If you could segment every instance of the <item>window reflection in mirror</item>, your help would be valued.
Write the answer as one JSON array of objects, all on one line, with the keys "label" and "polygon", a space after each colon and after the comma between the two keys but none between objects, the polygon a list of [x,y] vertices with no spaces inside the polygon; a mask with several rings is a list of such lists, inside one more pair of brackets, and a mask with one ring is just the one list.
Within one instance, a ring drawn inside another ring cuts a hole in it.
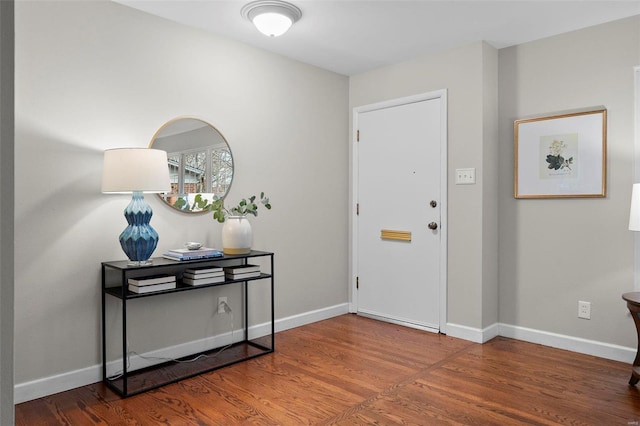
[{"label": "window reflection in mirror", "polygon": [[159,194],[164,202],[176,209],[186,212],[203,212],[203,205],[197,200],[204,200],[211,202],[215,196],[222,198],[226,195],[230,188],[233,178],[233,158],[227,142],[220,132],[212,125],[196,118],[179,118],[170,121],[160,128],[153,137],[150,147],[165,150],[168,156],[168,164],[171,182],[171,193]]}]

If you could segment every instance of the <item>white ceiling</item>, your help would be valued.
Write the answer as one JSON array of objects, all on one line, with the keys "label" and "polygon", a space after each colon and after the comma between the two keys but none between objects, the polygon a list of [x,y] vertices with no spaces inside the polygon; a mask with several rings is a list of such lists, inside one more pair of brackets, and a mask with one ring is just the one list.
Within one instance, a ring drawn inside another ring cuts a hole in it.
[{"label": "white ceiling", "polygon": [[240,13],[240,8],[250,0],[113,0],[120,3],[174,21],[198,28],[329,70],[346,75],[352,75],[399,62],[484,40],[497,48],[501,48],[619,19],[640,14],[640,0],[604,0],[596,1],[564,0],[494,1],[472,0],[467,1],[399,0],[289,0],[302,10],[303,16],[285,35],[275,38],[264,37]]}]

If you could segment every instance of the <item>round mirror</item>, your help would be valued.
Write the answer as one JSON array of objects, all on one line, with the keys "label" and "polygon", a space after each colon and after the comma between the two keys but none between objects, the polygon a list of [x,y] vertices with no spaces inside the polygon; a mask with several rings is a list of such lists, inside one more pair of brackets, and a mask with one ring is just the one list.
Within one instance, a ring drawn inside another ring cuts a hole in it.
[{"label": "round mirror", "polygon": [[223,135],[212,125],[202,120],[188,117],[174,119],[163,125],[156,133],[151,140],[150,147],[167,151],[171,185],[171,193],[158,194],[162,200],[171,207],[184,212],[195,213],[208,211],[207,206],[216,197],[223,198],[229,190],[233,179],[233,159],[229,145]]}]

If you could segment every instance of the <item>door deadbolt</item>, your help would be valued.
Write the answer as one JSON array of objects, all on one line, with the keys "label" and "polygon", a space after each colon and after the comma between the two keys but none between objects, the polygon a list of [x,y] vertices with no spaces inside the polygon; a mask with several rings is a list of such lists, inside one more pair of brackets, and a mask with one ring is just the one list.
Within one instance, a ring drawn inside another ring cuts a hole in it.
[{"label": "door deadbolt", "polygon": [[433,208],[437,207],[437,202],[435,200],[431,200],[430,205]]},{"label": "door deadbolt", "polygon": [[428,228],[432,230],[436,230],[438,228],[438,224],[436,222],[432,222],[428,224]]}]

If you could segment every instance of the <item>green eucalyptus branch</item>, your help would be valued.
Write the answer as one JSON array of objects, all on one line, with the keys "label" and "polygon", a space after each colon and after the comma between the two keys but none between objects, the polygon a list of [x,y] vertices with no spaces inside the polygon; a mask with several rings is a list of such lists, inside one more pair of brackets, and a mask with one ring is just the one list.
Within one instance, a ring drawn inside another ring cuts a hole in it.
[{"label": "green eucalyptus branch", "polygon": [[254,195],[248,198],[244,198],[236,205],[228,209],[224,205],[224,199],[216,196],[210,204],[206,199],[203,199],[199,193],[195,199],[195,203],[201,208],[213,211],[213,218],[221,223],[225,222],[227,216],[245,216],[249,214],[256,216],[258,215],[258,208],[261,203],[266,209],[270,210],[271,206],[269,198],[265,196],[264,192],[261,192],[259,202],[259,204],[256,201],[257,197]]}]

